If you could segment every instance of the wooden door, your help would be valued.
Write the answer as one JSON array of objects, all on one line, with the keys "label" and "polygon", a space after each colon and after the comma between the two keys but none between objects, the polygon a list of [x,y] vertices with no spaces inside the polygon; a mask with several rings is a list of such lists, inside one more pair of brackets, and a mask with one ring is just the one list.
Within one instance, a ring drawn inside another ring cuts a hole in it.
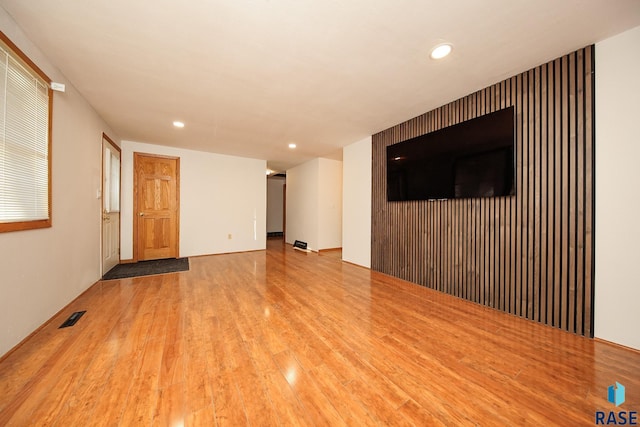
[{"label": "wooden door", "polygon": [[158,156],[134,153],[134,237],[134,256],[137,261],[168,258],[177,258],[179,254],[179,158]]},{"label": "wooden door", "polygon": [[103,275],[120,262],[120,177],[121,173],[120,160],[120,148],[116,146],[113,141],[103,134],[102,188],[101,192],[102,196],[102,272]]}]

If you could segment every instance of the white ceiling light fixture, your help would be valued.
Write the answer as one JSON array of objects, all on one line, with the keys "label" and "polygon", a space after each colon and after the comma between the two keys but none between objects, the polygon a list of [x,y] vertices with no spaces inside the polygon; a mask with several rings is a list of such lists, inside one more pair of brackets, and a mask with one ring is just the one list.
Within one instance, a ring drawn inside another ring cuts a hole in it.
[{"label": "white ceiling light fixture", "polygon": [[273,173],[273,170],[269,169],[266,169],[266,174],[267,176]]},{"label": "white ceiling light fixture", "polygon": [[296,144],[295,143],[292,143],[288,144],[288,146],[290,149],[294,149],[296,148]]},{"label": "white ceiling light fixture", "polygon": [[183,122],[179,121],[174,121],[173,124],[174,127],[179,128],[184,128],[185,124]]},{"label": "white ceiling light fixture", "polygon": [[441,59],[447,56],[451,53],[452,49],[452,45],[448,43],[443,43],[436,46],[431,50],[430,57],[433,59]]}]

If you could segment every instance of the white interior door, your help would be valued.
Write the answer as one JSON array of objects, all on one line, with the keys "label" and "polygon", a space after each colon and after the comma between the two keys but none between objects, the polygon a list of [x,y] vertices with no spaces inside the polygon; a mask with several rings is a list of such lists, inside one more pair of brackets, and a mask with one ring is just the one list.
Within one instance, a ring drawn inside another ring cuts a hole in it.
[{"label": "white interior door", "polygon": [[103,135],[102,190],[102,275],[107,272],[120,262],[120,149],[109,139]]}]

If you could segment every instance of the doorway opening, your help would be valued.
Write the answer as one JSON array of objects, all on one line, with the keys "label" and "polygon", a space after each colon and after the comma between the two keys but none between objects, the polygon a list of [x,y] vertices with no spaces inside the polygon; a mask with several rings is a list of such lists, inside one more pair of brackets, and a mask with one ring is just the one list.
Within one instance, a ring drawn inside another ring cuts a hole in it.
[{"label": "doorway opening", "polygon": [[286,229],[286,174],[282,173],[277,173],[267,177],[267,218],[266,222],[267,234],[267,239],[279,239],[284,240]]}]

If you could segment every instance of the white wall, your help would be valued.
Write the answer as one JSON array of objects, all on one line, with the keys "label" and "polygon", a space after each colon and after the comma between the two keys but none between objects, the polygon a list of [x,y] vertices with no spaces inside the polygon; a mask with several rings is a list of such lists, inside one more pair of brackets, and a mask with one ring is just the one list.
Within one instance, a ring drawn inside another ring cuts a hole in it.
[{"label": "white wall", "polygon": [[318,158],[309,161],[287,171],[287,230],[285,238],[287,243],[292,243],[296,240],[307,242],[307,247],[314,251],[338,248],[342,247],[342,161]]},{"label": "white wall", "polygon": [[371,197],[372,175],[372,138],[368,137],[360,141],[345,147],[343,151],[343,201],[342,256],[343,260],[369,268],[371,264]]},{"label": "white wall", "polygon": [[287,171],[286,204],[286,243],[292,243],[296,240],[307,241],[308,248],[314,251],[337,248],[341,247],[342,211],[342,162],[323,158],[316,158]]},{"label": "white wall", "polygon": [[267,178],[267,232],[283,232],[284,199],[283,188],[286,182],[285,178],[277,177]]},{"label": "white wall", "polygon": [[342,248],[342,184],[343,178],[342,171],[343,167],[341,161],[319,158],[318,207],[319,216],[318,221],[318,247],[320,250],[325,249]]},{"label": "white wall", "polygon": [[318,234],[318,214],[319,190],[318,186],[319,166],[319,159],[315,159],[288,170],[287,171],[286,202],[286,242],[291,244],[296,240],[307,242],[308,248],[317,251],[319,247]]},{"label": "white wall", "polygon": [[0,326],[0,355],[4,354],[100,278],[100,201],[96,196],[101,180],[101,142],[103,131],[116,142],[120,140],[71,84],[26,37],[4,10],[0,7],[0,29],[53,80],[66,84],[66,93],[54,93],[53,106],[52,157],[52,227],[45,229],[0,233]]},{"label": "white wall", "polygon": [[[122,160],[121,259],[129,259],[133,258],[133,152],[180,157],[180,256],[190,256],[266,249],[266,185],[265,180],[266,161],[169,147],[128,141],[122,141]],[[230,233],[232,238],[228,239]]]},{"label": "white wall", "polygon": [[595,336],[610,341],[640,350],[640,279],[637,266],[640,261],[640,142],[638,127],[640,111],[640,26],[632,30],[606,40],[596,45],[596,113],[596,168],[595,311]]}]

